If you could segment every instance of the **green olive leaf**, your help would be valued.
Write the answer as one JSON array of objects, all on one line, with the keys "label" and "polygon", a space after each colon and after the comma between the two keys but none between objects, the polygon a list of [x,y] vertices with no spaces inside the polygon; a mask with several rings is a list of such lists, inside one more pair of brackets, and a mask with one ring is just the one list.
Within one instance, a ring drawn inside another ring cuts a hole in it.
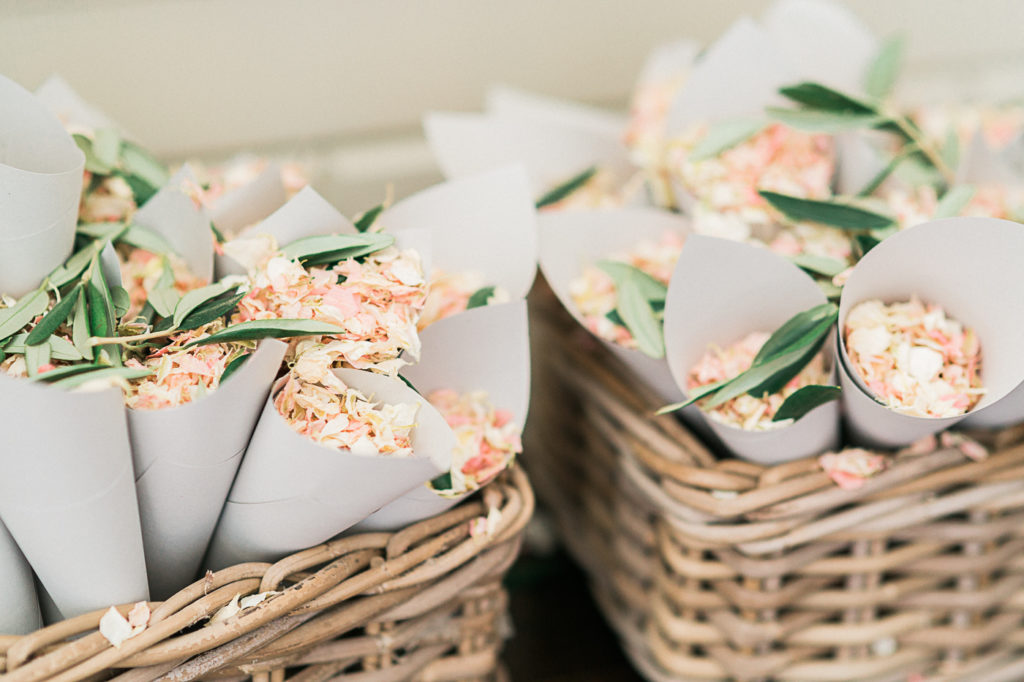
[{"label": "green olive leaf", "polygon": [[57,303],[51,309],[30,332],[26,344],[31,345],[36,345],[44,342],[67,320],[79,298],[81,292],[83,288],[82,284],[78,284]]},{"label": "green olive leaf", "polygon": [[36,317],[44,313],[49,305],[49,294],[43,289],[38,289],[24,295],[10,308],[0,309],[0,340],[4,340],[20,331]]},{"label": "green olive leaf", "polygon": [[565,182],[553,188],[544,194],[536,201],[535,206],[538,210],[559,202],[574,193],[586,184],[597,172],[597,166],[591,166]]},{"label": "green olive leaf", "polygon": [[896,224],[893,218],[844,203],[805,199],[763,190],[758,193],[770,204],[791,220],[798,222],[806,221],[849,230],[867,230],[884,228]]},{"label": "green olive leaf", "polygon": [[278,319],[274,320],[254,320],[231,325],[218,332],[186,344],[184,348],[221,342],[258,340],[264,338],[286,338],[306,336],[339,335],[345,332],[344,328],[326,323],[303,319]]},{"label": "green olive leaf", "polygon": [[797,420],[819,406],[838,399],[841,395],[842,390],[839,386],[823,385],[809,385],[799,389],[786,398],[771,421],[782,421],[790,419]]},{"label": "green olive leaf", "polygon": [[467,310],[475,308],[487,306],[490,299],[494,294],[496,287],[494,286],[486,286],[477,290],[469,297],[466,308]]}]

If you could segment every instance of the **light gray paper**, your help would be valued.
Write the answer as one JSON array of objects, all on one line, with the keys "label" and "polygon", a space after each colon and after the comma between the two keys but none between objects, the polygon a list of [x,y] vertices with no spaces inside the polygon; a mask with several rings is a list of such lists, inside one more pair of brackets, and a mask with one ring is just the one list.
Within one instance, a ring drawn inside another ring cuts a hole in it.
[{"label": "light gray paper", "polygon": [[287,343],[267,338],[236,372],[214,391],[196,401],[172,408],[156,410],[128,410],[128,419],[150,589],[153,599],[165,599],[194,580],[240,462],[285,354]]},{"label": "light gray paper", "polygon": [[[665,337],[668,365],[679,389],[685,395],[689,372],[713,344],[724,348],[753,332],[773,332],[794,315],[826,302],[825,296],[812,279],[789,261],[765,248],[718,238],[694,235],[688,238],[670,283],[665,311]],[[701,414],[713,431],[734,454],[742,458],[768,465],[819,454],[839,446],[840,406],[835,401],[816,408],[799,420],[773,430],[749,431],[727,425]]]},{"label": "light gray paper", "polygon": [[170,179],[165,185],[136,212],[132,222],[156,232],[161,235],[184,261],[194,275],[208,281],[213,277],[214,260],[214,238],[210,226],[210,216],[202,206],[197,204],[191,193],[198,185],[195,175],[186,163]]},{"label": "light gray paper", "polygon": [[61,612],[68,617],[113,605],[148,599],[148,592],[141,532],[123,398],[120,389],[111,388],[96,392],[70,392],[22,379],[0,376],[0,426],[4,434],[4,446],[0,451],[0,515]]},{"label": "light gray paper", "polygon": [[[571,282],[582,274],[585,267],[619,252],[628,252],[642,240],[658,241],[668,231],[686,235],[689,231],[688,221],[678,215],[650,208],[623,208],[619,209],[543,213],[538,216],[540,239],[539,259],[542,272],[561,303],[581,324],[585,324],[570,293]],[[600,340],[668,403],[682,399],[679,390],[672,378],[665,360],[650,357],[637,350]]]},{"label": "light gray paper", "polygon": [[[840,302],[839,328],[841,332],[851,309],[864,300],[879,299],[884,302],[905,301],[915,294],[924,302],[941,306],[948,315],[975,330],[981,342],[983,384],[987,392],[970,414],[974,426],[995,426],[1005,418],[1019,420],[1024,410],[1024,391],[1014,391],[1024,378],[1024,309],[1018,304],[1024,294],[1017,256],[1024,251],[1024,227],[1017,223],[989,218],[953,218],[921,224],[893,235],[871,250],[855,267],[843,290]],[[858,442],[877,447],[899,447],[952,426],[966,417],[934,418],[907,416],[876,402],[851,365],[841,335],[838,351],[840,379],[843,387],[844,410],[851,435]]]},{"label": "light gray paper", "polygon": [[291,429],[273,405],[273,394],[266,403],[213,536],[205,567],[215,569],[246,561],[275,560],[286,554],[317,545],[356,524],[391,501],[449,469],[455,437],[442,416],[420,396],[399,380],[366,371],[339,369],[334,371],[345,384],[357,389],[372,400],[388,403],[418,403],[417,424],[412,433],[413,451],[412,457],[364,456],[312,442]]},{"label": "light gray paper", "polygon": [[537,234],[536,213],[523,168],[517,165],[502,168],[436,185],[400,201],[380,215],[378,220],[385,230],[397,234],[410,229],[421,229],[429,232],[433,265],[448,273],[477,271],[483,274],[488,284],[501,286],[513,298],[524,298],[531,287],[537,270]]},{"label": "light gray paper", "polygon": [[25,558],[4,524],[0,520],[0,585],[4,585],[0,599],[0,635],[26,634],[42,627],[42,618],[36,593],[34,575]]},{"label": "light gray paper", "polygon": [[39,286],[43,278],[66,259],[72,251],[83,178],[84,156],[58,119],[34,96],[15,82],[0,76],[0,187],[4,188],[0,195],[0,293],[18,298]]}]

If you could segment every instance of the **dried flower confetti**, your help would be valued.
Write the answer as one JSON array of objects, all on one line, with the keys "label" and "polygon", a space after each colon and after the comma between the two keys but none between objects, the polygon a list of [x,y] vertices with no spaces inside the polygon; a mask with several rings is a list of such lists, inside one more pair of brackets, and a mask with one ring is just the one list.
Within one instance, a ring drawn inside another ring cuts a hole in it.
[{"label": "dried flower confetti", "polygon": [[411,435],[419,405],[402,403],[393,405],[376,403],[356,389],[347,386],[333,373],[327,372],[318,383],[304,381],[293,374],[289,375],[284,385],[274,398],[275,407],[294,431],[324,446],[348,450],[357,455],[366,456],[386,455],[396,457],[410,456],[412,452]]},{"label": "dried flower confetti", "polygon": [[205,286],[210,282],[193,274],[183,260],[174,254],[158,255],[140,248],[133,248],[128,251],[127,256],[121,258],[122,279],[129,294],[130,307],[124,319],[133,320],[142,311],[151,292],[159,286],[162,278],[169,274],[171,285],[180,295]]},{"label": "dried flower confetti", "polygon": [[[819,353],[779,392],[761,397],[744,394],[713,408],[705,409],[702,401],[697,403],[709,417],[720,423],[746,430],[769,430],[788,425],[787,421],[771,421],[787,398],[801,388],[810,385],[827,384],[829,377],[823,353]],[[691,391],[706,385],[731,379],[750,368],[759,351],[771,335],[763,332],[754,332],[724,349],[713,345],[689,372],[687,387]]]},{"label": "dried flower confetti", "polygon": [[100,619],[99,632],[114,648],[119,648],[125,641],[142,633],[148,625],[151,615],[148,603],[138,601],[130,611],[127,618],[120,613],[115,607],[111,606]]},{"label": "dried flower confetti", "polygon": [[[485,290],[491,283],[486,281],[483,274],[475,271],[467,272],[448,272],[435,268],[431,275],[426,300],[418,322],[418,329],[422,330],[437,321],[466,310],[474,293]],[[509,301],[510,297],[507,291],[500,287],[490,286],[489,295],[483,305],[490,305]]]},{"label": "dried flower confetti", "polygon": [[[570,283],[569,292],[581,315],[587,328],[599,338],[630,348],[637,348],[637,343],[627,328],[608,317],[617,307],[618,300],[614,282],[609,275],[594,265],[586,266],[581,275]],[[646,240],[640,242],[628,252],[612,254],[606,260],[623,262],[635,267],[659,281],[667,285],[683,247],[684,236],[667,230],[658,242]]]},{"label": "dried flower confetti", "polygon": [[818,457],[819,464],[829,477],[841,488],[845,490],[854,490],[862,487],[868,479],[886,469],[888,461],[885,456],[862,449],[852,448],[835,453],[827,453]]},{"label": "dried flower confetti", "polygon": [[457,495],[480,488],[506,469],[522,450],[520,438],[520,426],[514,422],[512,414],[507,411],[494,408],[486,392],[478,391],[462,394],[450,389],[432,391],[426,398],[439,411],[456,434],[456,446],[450,472],[450,488],[437,491]]},{"label": "dried flower confetti", "polygon": [[776,223],[780,217],[759,194],[759,190],[768,190],[800,198],[828,198],[831,194],[831,182],[835,166],[834,151],[831,139],[827,135],[803,133],[779,124],[767,127],[747,140],[725,150],[716,156],[694,160],[690,156],[698,143],[709,133],[706,125],[695,126],[669,142],[666,157],[669,171],[675,181],[693,195],[697,203],[714,212],[731,214],[752,225]]},{"label": "dried flower confetti", "polygon": [[221,330],[224,325],[218,321],[193,330],[173,335],[169,344],[151,353],[142,360],[130,359],[124,364],[128,367],[152,370],[154,375],[130,382],[124,398],[128,408],[150,410],[167,408],[189,403],[216,389],[225,370],[232,361],[255,350],[255,342],[214,343],[183,349],[186,344]]},{"label": "dried flower confetti", "polygon": [[[317,351],[327,366],[342,364],[359,369],[370,369],[394,376],[406,362],[401,356],[405,354],[414,359],[418,358],[420,346],[416,325],[426,298],[426,286],[418,253],[390,247],[366,257],[363,263],[351,258],[329,269],[314,267],[308,269],[282,256],[273,257],[251,277],[252,288],[240,303],[232,322],[288,318],[293,319],[310,319],[338,325],[346,329],[344,334],[317,341]],[[312,349],[309,341],[293,343],[290,360]]]},{"label": "dried flower confetti", "polygon": [[921,417],[950,417],[963,414],[971,409],[985,392],[980,376],[981,348],[979,340],[973,330],[952,319],[938,305],[926,305],[915,297],[909,301],[885,304],[878,300],[862,301],[849,312],[843,334],[852,368],[878,400],[901,413]]}]

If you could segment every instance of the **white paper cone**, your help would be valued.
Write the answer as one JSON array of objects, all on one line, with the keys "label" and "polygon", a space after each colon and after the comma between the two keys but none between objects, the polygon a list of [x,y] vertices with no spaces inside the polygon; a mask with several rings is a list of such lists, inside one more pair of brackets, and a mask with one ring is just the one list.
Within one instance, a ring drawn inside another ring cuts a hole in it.
[{"label": "white paper cone", "polygon": [[0,522],[0,585],[3,585],[3,592],[0,598],[0,635],[26,634],[42,627],[42,618],[36,594],[34,577],[33,573],[21,551],[2,522]]},{"label": "white paper cone", "polygon": [[852,94],[863,92],[865,74],[879,47],[878,41],[869,28],[854,14],[841,4],[822,0],[779,0],[772,5],[764,15],[762,22],[778,48],[801,79],[815,81]]},{"label": "white paper cone", "polygon": [[36,89],[35,96],[67,126],[92,130],[103,129],[119,129],[121,128],[102,112],[83,100],[73,88],[59,75],[53,74]]},{"label": "white paper cone", "polygon": [[[539,260],[544,276],[563,305],[581,324],[585,324],[570,294],[570,283],[581,275],[585,267],[616,253],[629,251],[643,240],[657,241],[668,231],[686,235],[689,231],[687,220],[677,215],[649,208],[622,208],[622,209],[542,213],[538,217],[540,239]],[[652,358],[637,350],[600,340],[668,403],[681,400],[681,395],[670,374],[665,360]]]},{"label": "white paper cone", "polygon": [[[671,280],[665,310],[665,336],[668,366],[681,392],[685,395],[689,372],[700,360],[712,344],[725,347],[740,340],[752,332],[773,332],[794,315],[826,302],[826,298],[814,281],[795,265],[767,249],[729,240],[695,235],[688,238]],[[706,422],[727,447],[739,457],[767,465],[811,456],[836,447],[839,443],[839,402],[832,402],[818,407],[802,418],[786,426],[766,431],[749,431],[723,424],[705,416]]]},{"label": "white paper cone", "polygon": [[143,537],[151,595],[155,599],[165,599],[194,580],[244,452],[288,347],[279,340],[267,339],[231,377],[214,391],[194,402],[173,408],[157,410],[129,410],[128,415]]},{"label": "white paper cone", "polygon": [[418,403],[417,425],[412,434],[414,454],[410,457],[362,456],[318,444],[294,432],[274,407],[272,397],[268,399],[237,476],[215,532],[206,561],[207,567],[217,569],[244,561],[274,560],[288,553],[314,546],[349,528],[398,497],[449,469],[455,436],[443,418],[433,407],[399,380],[365,371],[343,369],[334,371],[341,380],[373,400],[388,403]]},{"label": "white paper cone", "polygon": [[745,16],[734,23],[700,58],[670,108],[667,120],[668,134],[678,133],[695,124],[743,118],[764,116],[764,107],[785,103],[777,91],[780,87],[793,83],[797,76],[766,31]]},{"label": "white paper cone", "polygon": [[536,273],[537,234],[536,215],[525,172],[521,166],[511,166],[436,185],[400,201],[382,213],[378,220],[385,230],[393,232],[416,228],[428,230],[431,235],[433,266],[449,273],[477,271],[484,275],[488,283],[500,286],[514,298],[523,298],[531,287]]},{"label": "white paper cone", "polygon": [[225,235],[234,235],[240,233],[243,229],[260,221],[267,217],[287,202],[287,194],[281,176],[281,167],[276,163],[272,162],[250,182],[230,191],[219,197],[214,205],[208,209],[211,218],[215,226]]},{"label": "white paper cone", "polygon": [[[949,316],[974,329],[981,343],[983,384],[987,393],[970,413],[973,425],[991,425],[1008,412],[1019,420],[1024,411],[1024,394],[1014,395],[1009,402],[1002,402],[1024,379],[1024,309],[1019,304],[1022,294],[1018,257],[1024,250],[1024,227],[1017,223],[989,218],[953,218],[925,223],[893,235],[869,252],[855,267],[843,290],[840,304],[839,329],[841,333],[850,310],[864,300],[879,299],[884,302],[907,301],[915,294],[924,302],[941,306]],[[875,401],[851,365],[840,335],[839,353],[844,409],[853,439],[876,447],[899,447],[952,426],[965,416],[940,419],[910,416],[899,413]]]},{"label": "white paper cone", "polygon": [[0,292],[17,298],[37,287],[45,276],[65,260],[72,251],[83,178],[84,156],[58,119],[34,96],[15,82],[0,76],[0,186],[3,190],[0,194]]},{"label": "white paper cone", "polygon": [[[530,366],[528,322],[525,300],[473,309],[441,320],[421,332],[422,352],[421,362],[403,369],[402,374],[424,396],[441,389],[451,389],[463,394],[481,390],[486,391],[492,406],[510,411],[521,430],[525,423],[529,404]],[[395,530],[438,514],[450,508],[466,496],[442,497],[425,483],[409,491],[356,526],[355,530]]]},{"label": "white paper cone", "polygon": [[181,256],[193,274],[208,281],[213,278],[214,258],[214,238],[210,226],[210,217],[206,210],[194,202],[188,185],[199,187],[192,169],[186,163],[170,179],[166,185],[162,188],[140,208],[133,218],[134,223],[152,230],[164,237],[177,254]]},{"label": "white paper cone", "polygon": [[120,390],[109,389],[98,392],[70,392],[21,379],[0,377],[0,427],[5,435],[0,455],[0,515],[61,612],[68,618],[110,605],[148,599],[146,572],[123,399]]},{"label": "white paper cone", "polygon": [[444,177],[458,179],[517,163],[523,164],[528,174],[531,198],[536,198],[594,165],[607,171],[622,183],[636,171],[621,140],[621,131],[611,132],[601,127],[573,124],[557,120],[546,120],[505,116],[493,113],[479,114],[432,112],[423,117],[423,126],[427,141]]},{"label": "white paper cone", "polygon": [[[241,236],[251,236],[257,234],[267,234],[273,236],[279,246],[283,247],[297,240],[313,236],[329,234],[351,234],[356,232],[354,225],[331,204],[311,187],[307,185],[294,196],[262,221],[245,231]],[[227,256],[216,256],[216,262],[218,277],[245,274],[246,268]]]}]

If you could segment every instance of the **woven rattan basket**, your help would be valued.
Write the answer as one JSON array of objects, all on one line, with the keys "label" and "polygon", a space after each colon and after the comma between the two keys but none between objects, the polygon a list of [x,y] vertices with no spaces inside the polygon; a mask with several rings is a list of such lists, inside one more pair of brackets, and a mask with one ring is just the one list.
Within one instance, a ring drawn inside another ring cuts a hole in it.
[{"label": "woven rattan basket", "polygon": [[588,571],[597,600],[639,671],[651,680],[913,681],[917,680],[1024,681],[1024,447],[1017,431],[998,434],[988,440],[989,458],[973,462],[955,449],[895,458],[887,469],[854,491],[838,488],[813,458],[770,467],[715,457],[672,416],[654,417],[659,402],[548,297],[538,294],[531,328],[540,348],[534,395],[545,402],[532,408],[531,465],[541,498],[553,508],[570,550]]},{"label": "woven rattan basket", "polygon": [[[523,471],[514,469],[473,498],[441,515],[393,533],[366,533],[335,540],[271,564],[247,563],[213,573],[164,602],[151,604],[152,616],[147,629],[115,650],[97,631],[101,612],[83,615],[21,637],[0,636],[5,681],[106,679],[113,677],[122,681],[218,679],[294,680],[304,682],[331,679],[363,682],[472,680],[500,678],[498,654],[507,631],[507,598],[500,581],[517,556],[522,533],[533,512],[533,492]],[[236,596],[271,590],[281,593],[224,621],[203,628],[204,621]],[[497,508],[501,519],[485,533],[470,534],[471,522]]]}]

